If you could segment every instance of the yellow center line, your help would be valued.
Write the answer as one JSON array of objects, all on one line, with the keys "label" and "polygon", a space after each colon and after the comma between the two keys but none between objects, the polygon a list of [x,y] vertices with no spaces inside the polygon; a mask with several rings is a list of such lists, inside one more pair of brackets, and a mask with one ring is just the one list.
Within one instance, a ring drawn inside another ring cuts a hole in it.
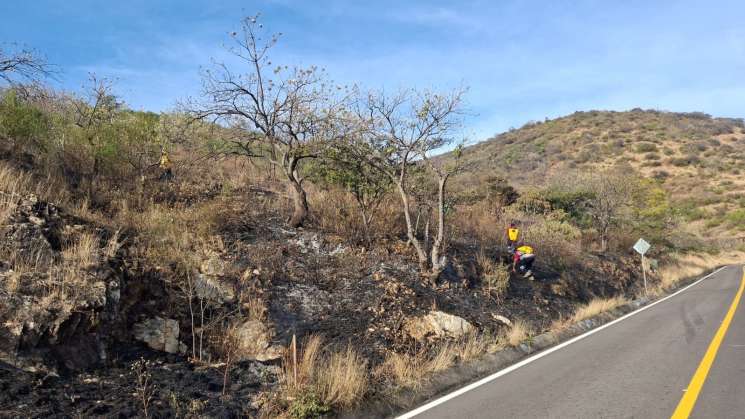
[{"label": "yellow center line", "polygon": [[739,289],[721,325],[709,346],[703,358],[691,380],[687,389],[684,394],[671,418],[672,419],[684,419],[689,417],[694,407],[699,394],[703,386],[710,369],[716,357],[719,348],[731,323],[745,287],[745,272],[744,274]]}]

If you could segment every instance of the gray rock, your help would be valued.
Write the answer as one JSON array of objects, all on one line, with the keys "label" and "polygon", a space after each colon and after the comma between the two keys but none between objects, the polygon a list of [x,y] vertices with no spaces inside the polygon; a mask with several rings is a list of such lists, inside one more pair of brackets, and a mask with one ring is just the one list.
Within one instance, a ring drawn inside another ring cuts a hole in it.
[{"label": "gray rock", "polygon": [[133,330],[135,339],[145,343],[152,349],[162,351],[169,353],[178,353],[181,349],[179,339],[179,325],[177,321],[172,319],[164,319],[160,317],[155,317],[135,324]]},{"label": "gray rock", "polygon": [[258,320],[248,320],[239,326],[235,333],[238,340],[238,355],[241,360],[245,360],[268,361],[280,359],[284,352],[284,348],[278,345],[272,344],[272,332],[264,323]]}]

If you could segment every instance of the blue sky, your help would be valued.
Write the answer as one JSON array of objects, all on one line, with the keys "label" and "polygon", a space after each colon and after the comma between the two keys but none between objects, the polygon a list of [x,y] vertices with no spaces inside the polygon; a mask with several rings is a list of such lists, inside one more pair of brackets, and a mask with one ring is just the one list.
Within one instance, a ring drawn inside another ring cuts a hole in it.
[{"label": "blue sky", "polygon": [[117,91],[133,109],[169,110],[179,98],[199,93],[199,67],[209,65],[211,59],[228,60],[222,44],[229,42],[227,33],[238,28],[240,17],[261,12],[267,29],[284,34],[273,55],[273,63],[323,66],[335,81],[391,90],[404,86],[445,90],[462,84],[469,85],[467,135],[476,141],[532,120],[562,116],[576,110],[650,108],[678,111],[702,111],[718,116],[745,117],[745,1],[560,1],[358,1],[326,0],[209,1],[205,0],[108,2],[89,0],[4,1],[0,5],[0,42],[17,42],[40,50],[63,71],[57,84],[66,89],[78,90],[89,72],[117,78]]}]

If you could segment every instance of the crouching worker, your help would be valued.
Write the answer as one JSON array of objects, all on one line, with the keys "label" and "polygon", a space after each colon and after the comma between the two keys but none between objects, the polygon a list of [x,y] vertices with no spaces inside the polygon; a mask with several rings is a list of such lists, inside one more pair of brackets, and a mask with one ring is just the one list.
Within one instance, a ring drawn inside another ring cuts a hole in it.
[{"label": "crouching worker", "polygon": [[530,277],[532,281],[532,267],[535,260],[535,256],[534,251],[532,247],[527,245],[522,245],[516,248],[513,255],[513,272],[518,272],[523,273],[526,278]]}]

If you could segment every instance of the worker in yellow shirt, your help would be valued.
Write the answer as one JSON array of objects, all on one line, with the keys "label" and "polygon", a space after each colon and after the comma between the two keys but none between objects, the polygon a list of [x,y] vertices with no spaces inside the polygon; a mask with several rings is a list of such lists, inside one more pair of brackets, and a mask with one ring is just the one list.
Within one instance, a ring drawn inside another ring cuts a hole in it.
[{"label": "worker in yellow shirt", "polygon": [[163,150],[161,153],[161,157],[159,163],[159,168],[161,169],[161,173],[160,180],[164,180],[169,181],[173,178],[172,168],[172,164],[168,156],[167,152]]},{"label": "worker in yellow shirt", "polygon": [[519,239],[520,231],[517,227],[514,222],[511,222],[508,227],[506,232],[507,240],[507,247],[510,252],[514,252],[515,247]]}]

